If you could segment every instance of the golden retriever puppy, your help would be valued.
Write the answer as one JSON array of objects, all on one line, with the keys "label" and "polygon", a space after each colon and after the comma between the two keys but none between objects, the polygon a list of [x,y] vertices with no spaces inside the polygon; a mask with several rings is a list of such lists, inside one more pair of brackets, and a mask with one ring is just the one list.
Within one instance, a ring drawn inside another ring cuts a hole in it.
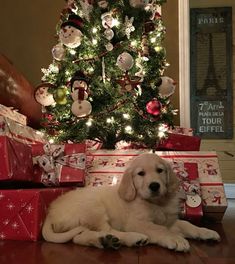
[{"label": "golden retriever puppy", "polygon": [[169,164],[164,160],[155,154],[142,154],[130,162],[119,185],[115,186],[78,188],[63,195],[58,198],[50,205],[48,214],[43,226],[42,233],[45,240],[57,243],[63,243],[71,240],[79,245],[94,246],[100,248],[112,248],[116,249],[123,245],[130,247],[133,246],[142,246],[148,244],[156,244],[173,250],[185,252],[189,250],[190,246],[186,238],[209,240],[210,239],[219,241],[220,237],[217,232],[204,228],[198,227],[186,221],[178,220],[179,206],[179,201],[177,192],[179,183]]}]

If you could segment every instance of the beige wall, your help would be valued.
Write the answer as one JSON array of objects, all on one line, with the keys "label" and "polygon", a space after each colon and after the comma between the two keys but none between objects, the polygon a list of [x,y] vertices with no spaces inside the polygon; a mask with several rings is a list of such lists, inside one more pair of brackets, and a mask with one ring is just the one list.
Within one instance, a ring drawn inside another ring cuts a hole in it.
[{"label": "beige wall", "polygon": [[[177,83],[177,88],[179,87],[179,53],[178,20],[178,0],[168,0],[162,7],[162,16],[164,24],[166,28],[166,32],[164,46],[166,49],[166,55],[167,61],[171,64],[165,72],[165,76],[166,75],[174,79]],[[172,97],[171,100],[175,108],[179,109],[179,91],[180,90],[176,89],[176,91]],[[179,119],[180,113],[176,116],[175,120],[175,124],[179,126]]]},{"label": "beige wall", "polygon": [[60,12],[66,2],[63,0],[57,0],[53,1],[45,0],[34,1],[30,0],[21,0],[17,1],[1,1],[0,14],[0,25],[1,29],[0,40],[0,52],[8,57],[33,85],[37,85],[39,83],[42,76],[41,69],[43,67],[47,67],[52,60],[51,54],[51,50],[56,41],[54,37],[56,24],[59,20]]},{"label": "beige wall", "polygon": [[[201,150],[213,150],[217,151],[219,157],[220,167],[222,175],[224,182],[231,183],[235,183],[235,137],[231,140],[203,140],[201,146]],[[190,8],[220,7],[231,6],[233,9],[233,50],[234,50],[233,55],[233,93],[235,96],[235,65],[234,67],[235,59],[235,48],[234,48],[235,42],[235,1],[233,0],[190,0]],[[234,135],[235,133],[235,99],[233,99],[233,123]]]}]

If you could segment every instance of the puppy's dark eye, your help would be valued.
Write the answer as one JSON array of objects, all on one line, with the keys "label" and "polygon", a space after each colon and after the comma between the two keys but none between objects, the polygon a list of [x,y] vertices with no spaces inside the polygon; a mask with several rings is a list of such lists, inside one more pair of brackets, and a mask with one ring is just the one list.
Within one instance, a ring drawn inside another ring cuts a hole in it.
[{"label": "puppy's dark eye", "polygon": [[143,171],[141,171],[137,173],[139,176],[145,176],[145,172]]},{"label": "puppy's dark eye", "polygon": [[162,173],[164,170],[162,168],[158,168],[156,169],[157,173]]}]

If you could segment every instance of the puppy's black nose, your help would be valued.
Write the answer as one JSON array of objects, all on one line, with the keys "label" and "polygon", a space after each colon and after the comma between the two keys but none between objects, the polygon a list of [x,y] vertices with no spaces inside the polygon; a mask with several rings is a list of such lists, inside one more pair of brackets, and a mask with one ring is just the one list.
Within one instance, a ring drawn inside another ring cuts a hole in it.
[{"label": "puppy's black nose", "polygon": [[149,189],[153,192],[157,192],[159,190],[160,186],[161,185],[157,182],[153,182],[149,185]]}]

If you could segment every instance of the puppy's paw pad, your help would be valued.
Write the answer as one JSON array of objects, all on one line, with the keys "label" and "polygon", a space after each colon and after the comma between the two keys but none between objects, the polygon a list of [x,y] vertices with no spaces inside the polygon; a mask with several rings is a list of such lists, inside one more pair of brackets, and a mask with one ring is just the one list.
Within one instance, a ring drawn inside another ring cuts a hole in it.
[{"label": "puppy's paw pad", "polygon": [[110,234],[107,235],[99,238],[100,242],[104,249],[105,248],[119,249],[121,245],[119,238],[116,237]]},{"label": "puppy's paw pad", "polygon": [[142,239],[137,241],[135,245],[138,246],[144,246],[148,244],[149,242],[148,238],[144,239]]}]

